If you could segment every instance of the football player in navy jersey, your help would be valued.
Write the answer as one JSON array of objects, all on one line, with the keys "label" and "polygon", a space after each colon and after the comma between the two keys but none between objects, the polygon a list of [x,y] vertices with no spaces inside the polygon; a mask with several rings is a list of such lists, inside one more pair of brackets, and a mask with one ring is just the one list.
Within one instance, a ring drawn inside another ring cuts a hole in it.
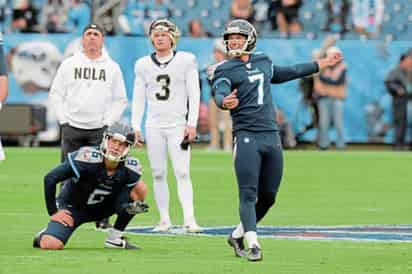
[{"label": "football player in navy jersey", "polygon": [[[315,73],[328,66],[334,65],[342,60],[342,56],[338,54],[331,55],[316,62],[299,64],[292,66],[281,67],[274,65],[267,55],[260,53],[252,53],[255,48],[257,35],[254,27],[245,20],[238,19],[230,22],[226,27],[223,36],[229,59],[209,68],[209,77],[212,81],[212,91],[217,105],[223,109],[229,109],[233,120],[234,142],[234,161],[239,193],[239,210],[241,222],[231,234],[228,240],[229,245],[234,248],[236,256],[245,257],[250,261],[260,261],[263,257],[260,245],[257,238],[256,225],[266,214],[273,205],[279,188],[283,171],[283,160],[281,143],[275,118],[275,110],[271,93],[271,84],[289,81]],[[244,238],[248,244],[246,249],[244,245]]]},{"label": "football player in navy jersey", "polygon": [[[144,202],[147,192],[147,187],[141,179],[142,171],[139,161],[135,158],[128,156],[129,149],[134,145],[135,137],[133,130],[126,124],[116,122],[108,128],[104,134],[102,143],[100,147],[84,147],[69,154],[66,161],[49,172],[44,178],[44,190],[47,210],[50,218],[47,228],[36,235],[33,246],[45,249],[63,249],[74,230],[84,223],[93,222],[117,213],[117,218],[113,227],[108,230],[105,246],[111,248],[137,249],[136,245],[129,243],[122,233],[135,214],[148,211],[148,206]],[[69,178],[56,200],[56,184]]]}]

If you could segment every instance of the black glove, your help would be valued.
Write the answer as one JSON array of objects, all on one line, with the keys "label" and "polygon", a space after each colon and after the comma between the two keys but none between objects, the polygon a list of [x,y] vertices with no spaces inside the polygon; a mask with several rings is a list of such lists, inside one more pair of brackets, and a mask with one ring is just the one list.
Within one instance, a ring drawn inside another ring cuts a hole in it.
[{"label": "black glove", "polygon": [[191,143],[190,141],[189,143],[188,136],[185,136],[183,140],[180,145],[181,149],[184,150],[188,150],[188,148]]},{"label": "black glove", "polygon": [[126,212],[131,215],[135,215],[140,213],[144,213],[148,212],[149,207],[150,206],[143,201],[136,200],[138,201],[136,201],[129,203],[128,207],[126,208]]}]

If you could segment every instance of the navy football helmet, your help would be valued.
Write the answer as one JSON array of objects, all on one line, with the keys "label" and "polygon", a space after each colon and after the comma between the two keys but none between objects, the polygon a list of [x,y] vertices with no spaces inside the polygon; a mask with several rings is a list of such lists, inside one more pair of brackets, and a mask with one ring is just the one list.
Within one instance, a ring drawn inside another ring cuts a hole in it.
[{"label": "navy football helmet", "polygon": [[[249,54],[254,51],[256,46],[257,32],[255,28],[252,24],[245,20],[241,19],[237,19],[229,22],[226,27],[223,34],[223,39],[226,46],[227,54],[228,52],[229,57],[237,57],[243,54]],[[229,49],[228,45],[229,35],[238,34],[245,36],[246,42],[242,49]]]},{"label": "navy football helmet", "polygon": [[[103,140],[100,149],[104,157],[112,161],[120,162],[125,160],[129,152],[130,148],[134,145],[135,141],[135,134],[130,126],[124,123],[120,122],[116,122],[109,126],[103,135]],[[121,155],[112,155],[108,149],[108,144],[109,138],[113,138],[127,144],[127,148],[123,152]]]}]

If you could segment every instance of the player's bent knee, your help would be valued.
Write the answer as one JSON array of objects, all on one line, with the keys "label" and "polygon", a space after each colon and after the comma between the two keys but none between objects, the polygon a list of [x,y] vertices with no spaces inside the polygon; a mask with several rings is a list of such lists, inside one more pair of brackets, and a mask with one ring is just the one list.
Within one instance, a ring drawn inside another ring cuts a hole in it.
[{"label": "player's bent knee", "polygon": [[62,241],[53,236],[49,235],[43,235],[41,238],[40,243],[40,247],[41,249],[56,250],[62,250],[64,247],[64,245]]},{"label": "player's bent knee", "polygon": [[130,194],[132,200],[134,201],[139,200],[143,201],[146,198],[148,190],[147,185],[142,181],[140,181],[132,190],[132,191]]},{"label": "player's bent knee", "polygon": [[158,182],[157,183],[161,182],[161,183],[165,182],[166,176],[166,172],[162,170],[153,170],[153,176],[154,182]]}]

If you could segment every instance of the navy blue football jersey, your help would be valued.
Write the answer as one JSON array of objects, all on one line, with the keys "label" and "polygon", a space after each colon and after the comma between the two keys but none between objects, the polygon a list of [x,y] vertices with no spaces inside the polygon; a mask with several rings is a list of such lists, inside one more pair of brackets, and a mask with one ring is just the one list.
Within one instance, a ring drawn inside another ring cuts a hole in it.
[{"label": "navy blue football jersey", "polygon": [[[104,164],[104,158],[100,151],[94,147],[84,147],[79,150],[69,154],[65,163],[50,172],[45,179],[47,186],[47,177],[50,182],[49,185],[52,186],[59,180],[64,179],[70,175],[71,179],[65,183],[63,188],[57,199],[60,208],[71,206],[79,208],[83,208],[99,206],[105,203],[110,203],[114,201],[121,192],[128,192],[139,180],[142,174],[140,162],[135,158],[131,157],[127,157],[125,161],[120,163],[114,175],[108,176]],[[46,202],[51,202],[47,200],[47,194],[46,193]],[[122,202],[128,203],[127,200]],[[48,210],[50,205],[48,203]]]},{"label": "navy blue football jersey", "polygon": [[271,83],[280,83],[308,75],[318,71],[318,65],[315,63],[308,63],[284,67],[274,66],[270,58],[266,55],[262,53],[255,53],[250,55],[249,61],[245,62],[238,58],[231,59],[218,64],[213,68],[209,70],[209,77],[212,81],[212,91],[217,105],[221,107],[223,98],[228,95],[235,89],[237,89],[237,97],[239,100],[239,106],[230,111],[233,122],[233,128],[235,132],[240,130],[257,131],[277,131],[278,129],[275,118],[275,108],[273,102],[271,91]]}]

